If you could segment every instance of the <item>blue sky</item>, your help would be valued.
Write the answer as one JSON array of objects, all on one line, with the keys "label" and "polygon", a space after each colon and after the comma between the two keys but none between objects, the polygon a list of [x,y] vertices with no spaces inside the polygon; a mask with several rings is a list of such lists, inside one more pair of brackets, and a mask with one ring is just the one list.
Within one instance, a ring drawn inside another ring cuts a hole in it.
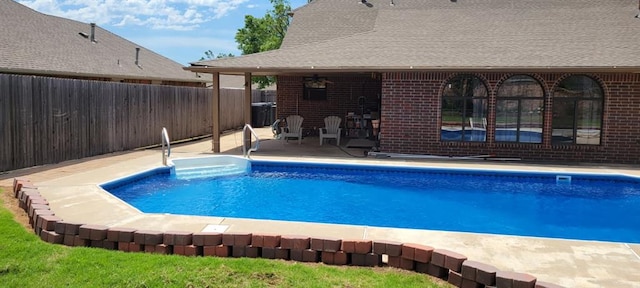
[{"label": "blue sky", "polygon": [[[99,26],[140,45],[186,66],[190,62],[196,61],[203,57],[205,51],[210,50],[216,53],[230,53],[240,55],[235,38],[236,31],[244,26],[244,15],[252,15],[258,17],[264,16],[268,10],[273,9],[269,0],[16,0],[20,3],[40,12],[88,23],[95,22]],[[288,0],[293,10],[307,3],[307,0]]]}]

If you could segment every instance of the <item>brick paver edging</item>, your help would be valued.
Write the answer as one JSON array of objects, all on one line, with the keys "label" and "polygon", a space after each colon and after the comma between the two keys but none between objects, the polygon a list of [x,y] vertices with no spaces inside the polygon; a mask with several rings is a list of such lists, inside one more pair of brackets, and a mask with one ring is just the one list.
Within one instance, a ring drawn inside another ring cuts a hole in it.
[{"label": "brick paver edging", "polygon": [[532,275],[508,271],[502,271],[491,265],[470,260],[464,255],[451,251],[414,243],[405,243],[383,240],[316,238],[300,235],[277,235],[242,233],[227,233],[139,230],[127,228],[67,222],[56,216],[38,190],[28,179],[15,178],[13,182],[13,193],[19,202],[19,207],[25,210],[36,235],[48,243],[78,246],[93,247],[130,252],[140,252],[194,256],[243,257],[292,260],[302,262],[321,262],[329,265],[378,266],[387,266],[423,273],[443,279],[457,287],[537,288],[556,288],[561,286],[539,281]]}]

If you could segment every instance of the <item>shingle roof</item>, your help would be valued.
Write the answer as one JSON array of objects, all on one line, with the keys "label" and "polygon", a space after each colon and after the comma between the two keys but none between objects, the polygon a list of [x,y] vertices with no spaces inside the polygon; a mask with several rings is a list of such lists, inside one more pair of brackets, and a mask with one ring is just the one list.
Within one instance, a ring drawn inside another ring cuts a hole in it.
[{"label": "shingle roof", "polygon": [[[100,27],[95,28],[96,44],[78,33],[90,34],[90,24],[58,17],[42,14],[11,0],[0,0],[0,72],[96,77],[161,80],[188,82],[205,82],[194,73],[182,70],[182,65],[114,34]],[[140,68],[135,63],[136,47],[140,47],[139,60]]]},{"label": "shingle roof", "polygon": [[638,13],[638,0],[394,0],[394,5],[390,5],[391,0],[368,0],[366,5],[357,0],[315,0],[296,10],[282,47],[278,50],[232,58],[194,63],[198,65],[206,65],[220,71],[290,71],[315,69],[328,71],[363,70],[460,69],[624,69],[640,73],[640,19],[635,17]]}]

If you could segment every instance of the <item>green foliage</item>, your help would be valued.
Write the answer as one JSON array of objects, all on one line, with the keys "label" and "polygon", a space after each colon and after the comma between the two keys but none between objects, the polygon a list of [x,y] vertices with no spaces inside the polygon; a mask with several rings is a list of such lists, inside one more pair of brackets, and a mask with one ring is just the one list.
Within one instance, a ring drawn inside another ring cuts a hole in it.
[{"label": "green foliage", "polygon": [[[273,10],[269,10],[264,17],[259,18],[249,15],[245,15],[245,24],[244,28],[239,29],[235,37],[238,47],[242,52],[243,55],[268,51],[280,48],[290,22],[290,17],[291,8],[288,0],[270,0],[273,6]],[[252,82],[259,84],[260,89],[273,84],[275,81],[275,77],[253,77]]]},{"label": "green foliage", "polygon": [[349,267],[331,267],[320,264],[308,265],[291,262],[261,259],[239,258],[193,257],[112,251],[97,248],[71,247],[49,244],[28,232],[13,219],[13,215],[6,209],[0,199],[0,282],[2,287],[451,287],[446,284],[435,284],[427,275],[385,268],[376,269]]},{"label": "green foliage", "polygon": [[208,50],[204,52],[205,56],[200,58],[199,61],[209,60],[218,59],[222,58],[235,57],[232,53],[218,53],[216,56],[215,54],[212,50]]}]

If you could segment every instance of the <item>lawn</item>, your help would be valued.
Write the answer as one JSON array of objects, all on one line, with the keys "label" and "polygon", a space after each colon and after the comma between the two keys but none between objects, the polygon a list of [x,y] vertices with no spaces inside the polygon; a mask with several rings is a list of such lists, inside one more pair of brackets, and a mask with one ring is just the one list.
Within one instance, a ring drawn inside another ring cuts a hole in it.
[{"label": "lawn", "polygon": [[[2,287],[59,287],[63,286],[80,287],[451,287],[445,282],[418,273],[389,268],[368,268],[331,266],[320,264],[303,264],[290,261],[242,258],[190,257],[174,255],[162,255],[139,253],[128,253],[95,248],[69,247],[45,243],[17,222],[8,208],[14,199],[5,194],[0,197],[0,281]],[[0,194],[8,193],[0,190]]]}]

